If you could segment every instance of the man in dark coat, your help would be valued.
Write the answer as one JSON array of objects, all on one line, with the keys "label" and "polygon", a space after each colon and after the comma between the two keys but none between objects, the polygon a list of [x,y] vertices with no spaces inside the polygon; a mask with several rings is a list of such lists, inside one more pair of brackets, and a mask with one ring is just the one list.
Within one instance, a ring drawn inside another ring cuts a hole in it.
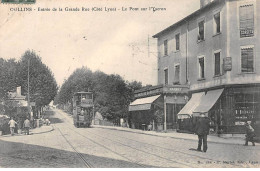
[{"label": "man in dark coat", "polygon": [[253,127],[252,127],[250,122],[246,122],[245,124],[246,130],[246,139],[245,146],[248,146],[248,143],[249,141],[252,142],[252,145],[255,146],[254,137],[256,136],[254,131]]},{"label": "man in dark coat", "polygon": [[198,136],[199,141],[198,142],[198,146],[197,150],[200,151],[201,151],[202,142],[203,140],[203,151],[206,152],[207,150],[207,136],[209,133],[210,126],[210,122],[209,118],[205,117],[205,115],[203,114],[201,114],[199,119],[196,125],[195,129],[196,133]]}]

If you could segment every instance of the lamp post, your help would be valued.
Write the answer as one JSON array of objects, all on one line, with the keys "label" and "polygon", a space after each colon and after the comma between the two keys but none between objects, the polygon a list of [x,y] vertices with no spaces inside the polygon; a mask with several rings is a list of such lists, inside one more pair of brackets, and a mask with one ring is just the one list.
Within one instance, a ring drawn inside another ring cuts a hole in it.
[{"label": "lamp post", "polygon": [[27,98],[28,104],[28,108],[29,116],[31,119],[31,114],[30,101],[30,91],[29,93],[30,85],[29,86],[30,78],[29,80],[30,69],[29,71],[30,67],[29,69],[30,64],[30,60],[28,57],[28,81],[27,79],[28,83],[27,82],[28,86],[28,93],[27,94],[28,98],[27,96],[28,100]]},{"label": "lamp post", "polygon": [[167,129],[167,115],[166,117],[167,113],[166,110],[167,105],[166,104],[166,93],[164,96],[164,130],[166,133]]}]

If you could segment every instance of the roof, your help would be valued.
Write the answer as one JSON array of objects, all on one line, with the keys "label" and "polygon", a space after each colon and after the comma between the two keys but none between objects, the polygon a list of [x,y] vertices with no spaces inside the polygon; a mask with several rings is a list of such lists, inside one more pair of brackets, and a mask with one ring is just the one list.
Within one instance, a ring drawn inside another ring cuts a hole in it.
[{"label": "roof", "polygon": [[213,0],[212,2],[208,4],[203,7],[202,7],[198,10],[194,12],[186,17],[170,26],[158,33],[152,36],[153,38],[157,38],[168,31],[175,29],[175,28],[184,22],[188,22],[186,21],[190,19],[193,17],[194,17],[199,14],[206,10],[208,8],[213,6],[217,4],[226,1],[224,0]]}]

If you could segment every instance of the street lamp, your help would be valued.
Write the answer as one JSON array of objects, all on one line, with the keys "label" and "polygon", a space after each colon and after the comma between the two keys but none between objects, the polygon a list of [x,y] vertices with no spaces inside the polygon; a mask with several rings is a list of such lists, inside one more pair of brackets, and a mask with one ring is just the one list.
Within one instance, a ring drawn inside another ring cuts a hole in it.
[{"label": "street lamp", "polygon": [[28,95],[27,99],[28,98],[27,102],[28,100],[28,105],[27,103],[28,107],[29,116],[31,119],[31,113],[30,100],[30,96],[29,87],[30,89],[29,81],[30,83],[29,76],[30,72],[29,68],[30,64],[30,60],[28,57],[28,81],[27,79],[28,83],[28,90],[27,97]]}]

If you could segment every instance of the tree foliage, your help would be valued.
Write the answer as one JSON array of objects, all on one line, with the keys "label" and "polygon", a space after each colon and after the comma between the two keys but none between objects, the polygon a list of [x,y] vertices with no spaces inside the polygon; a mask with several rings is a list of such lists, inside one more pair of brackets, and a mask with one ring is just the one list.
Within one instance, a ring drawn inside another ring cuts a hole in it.
[{"label": "tree foliage", "polygon": [[5,100],[7,97],[7,92],[11,90],[14,90],[19,84],[18,76],[17,76],[19,73],[18,67],[18,63],[14,60],[16,59],[3,60],[5,59],[0,58],[0,102]]},{"label": "tree foliage", "polygon": [[42,62],[40,57],[34,52],[27,50],[22,56],[20,60],[16,62],[14,59],[5,60],[0,57],[0,100],[3,101],[6,99],[8,91],[15,91],[15,87],[22,86],[22,93],[27,99],[28,91],[28,68],[29,70],[29,84],[30,102],[36,102],[36,107],[41,107],[49,104],[53,100],[57,93],[58,87],[55,79],[50,69]]},{"label": "tree foliage", "polygon": [[19,66],[20,76],[19,75],[21,85],[23,85],[21,90],[27,94],[28,92],[28,84],[27,80],[28,76],[28,68],[29,70],[29,85],[30,101],[32,101],[36,102],[36,105],[40,107],[47,105],[53,100],[57,93],[58,87],[57,89],[57,84],[53,74],[49,68],[43,63],[42,62],[40,57],[32,51],[26,51],[22,57],[19,62]]},{"label": "tree foliage", "polygon": [[108,75],[100,71],[93,72],[86,67],[82,67],[74,71],[67,80],[64,81],[56,98],[55,99],[55,104],[65,104],[69,102],[71,103],[71,100],[74,93],[80,91],[92,91],[94,95],[94,100],[95,110],[101,113],[103,117],[109,120],[112,120],[127,116],[128,110],[128,106],[134,97],[134,91],[138,89],[142,86],[140,82],[135,81],[130,83],[123,80],[121,76],[112,74],[113,75]]}]

